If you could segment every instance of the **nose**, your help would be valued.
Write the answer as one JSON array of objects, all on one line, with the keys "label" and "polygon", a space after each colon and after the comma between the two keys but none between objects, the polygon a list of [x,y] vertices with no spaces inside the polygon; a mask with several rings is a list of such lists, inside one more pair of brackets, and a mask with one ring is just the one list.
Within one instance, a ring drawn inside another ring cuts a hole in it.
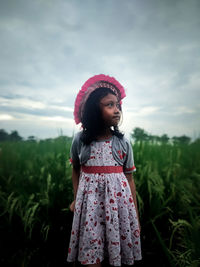
[{"label": "nose", "polygon": [[115,108],[114,112],[118,114],[119,112],[120,114],[120,107],[116,104],[115,103]]}]

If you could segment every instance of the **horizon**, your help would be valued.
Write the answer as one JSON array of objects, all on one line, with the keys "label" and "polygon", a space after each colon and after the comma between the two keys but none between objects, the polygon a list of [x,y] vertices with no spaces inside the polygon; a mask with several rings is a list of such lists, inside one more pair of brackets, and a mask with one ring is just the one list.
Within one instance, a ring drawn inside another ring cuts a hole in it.
[{"label": "horizon", "polygon": [[[69,135],[64,134],[62,129],[60,129],[60,131],[57,136],[49,136],[42,138],[38,138],[40,137],[32,135],[24,137],[21,133],[16,130],[12,130],[9,132],[4,129],[1,128],[0,130],[6,131],[5,132],[9,135],[11,135],[12,132],[17,132],[19,136],[20,137],[21,137],[23,141],[25,141],[29,139],[27,138],[34,137],[36,141],[40,140],[51,139],[55,139],[60,137],[64,137],[73,138],[74,134],[78,133],[76,132],[74,132],[71,136]],[[158,135],[154,135],[150,133],[144,129],[143,129],[139,127],[135,127],[133,130],[136,128],[142,129],[147,135],[148,136],[161,137],[165,135],[171,140],[176,137],[180,138],[181,137],[186,136],[184,137],[189,137],[191,142],[193,142],[199,139],[200,139],[200,135],[194,138],[185,134],[184,134],[177,136],[175,135],[170,137],[167,133],[165,133]],[[131,134],[134,132],[132,131],[128,136],[126,133],[122,132],[124,135],[126,137],[130,139],[131,139]]]}]

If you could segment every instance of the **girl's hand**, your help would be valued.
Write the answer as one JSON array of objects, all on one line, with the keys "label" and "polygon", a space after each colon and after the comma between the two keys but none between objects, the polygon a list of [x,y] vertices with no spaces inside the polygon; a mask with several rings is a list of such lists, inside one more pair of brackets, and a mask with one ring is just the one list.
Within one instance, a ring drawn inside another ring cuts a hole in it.
[{"label": "girl's hand", "polygon": [[75,206],[75,199],[70,205],[69,207],[71,212],[74,212]]},{"label": "girl's hand", "polygon": [[141,226],[139,221],[139,229],[141,233]]}]

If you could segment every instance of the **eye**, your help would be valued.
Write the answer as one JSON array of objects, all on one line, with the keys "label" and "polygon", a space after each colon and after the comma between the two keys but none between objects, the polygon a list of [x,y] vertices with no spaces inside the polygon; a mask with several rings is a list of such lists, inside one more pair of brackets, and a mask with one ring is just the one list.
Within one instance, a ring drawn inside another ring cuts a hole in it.
[{"label": "eye", "polygon": [[116,105],[116,107],[120,110],[121,110],[121,106],[118,102]]},{"label": "eye", "polygon": [[111,102],[106,105],[109,107],[113,107],[115,105],[113,104],[115,103]]}]

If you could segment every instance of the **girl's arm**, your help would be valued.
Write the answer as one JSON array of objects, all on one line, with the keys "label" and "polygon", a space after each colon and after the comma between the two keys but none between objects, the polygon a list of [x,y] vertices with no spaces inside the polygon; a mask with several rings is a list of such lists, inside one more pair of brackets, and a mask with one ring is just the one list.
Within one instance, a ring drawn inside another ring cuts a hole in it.
[{"label": "girl's arm", "polygon": [[79,182],[80,170],[80,166],[76,167],[73,166],[72,173],[72,179],[74,194],[74,200],[76,200],[76,196]]},{"label": "girl's arm", "polygon": [[136,192],[136,188],[135,183],[133,178],[132,173],[125,173],[125,175],[127,179],[128,180],[132,195],[136,210],[139,224],[139,228],[140,227],[139,216],[139,214],[137,206]]},{"label": "girl's arm", "polygon": [[74,200],[71,204],[70,206],[70,210],[73,212],[74,210],[76,198],[76,196],[78,188],[79,181],[80,171],[80,166],[76,167],[73,166],[72,173],[72,180],[73,186],[74,196]]}]

